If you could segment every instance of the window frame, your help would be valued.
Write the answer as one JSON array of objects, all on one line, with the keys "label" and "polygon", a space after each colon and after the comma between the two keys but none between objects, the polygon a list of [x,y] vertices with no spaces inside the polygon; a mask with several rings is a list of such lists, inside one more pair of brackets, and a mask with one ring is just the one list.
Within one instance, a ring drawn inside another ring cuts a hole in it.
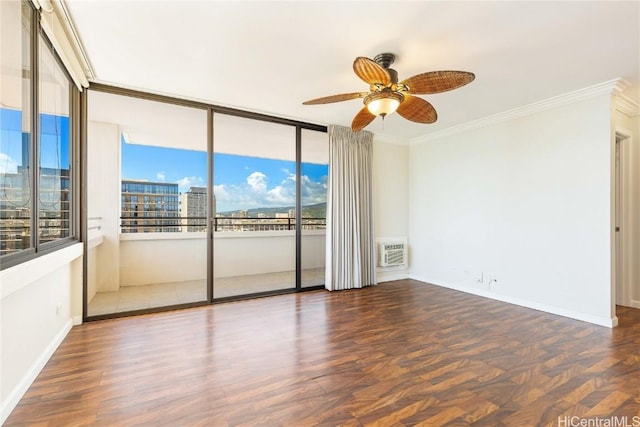
[{"label": "window frame", "polygon": [[[80,131],[81,127],[80,106],[80,92],[74,82],[52,43],[42,28],[40,21],[41,11],[35,8],[30,2],[22,0],[21,5],[26,5],[30,8],[32,15],[29,34],[31,71],[29,105],[25,107],[30,112],[31,151],[29,155],[29,161],[32,166],[29,172],[32,184],[30,191],[32,195],[30,205],[30,247],[25,249],[0,256],[0,271],[64,248],[78,242],[80,234],[80,173],[79,169],[80,151]],[[69,236],[64,237],[51,241],[40,243],[40,208],[39,204],[40,176],[40,97],[40,43],[50,50],[55,62],[69,82]]]}]

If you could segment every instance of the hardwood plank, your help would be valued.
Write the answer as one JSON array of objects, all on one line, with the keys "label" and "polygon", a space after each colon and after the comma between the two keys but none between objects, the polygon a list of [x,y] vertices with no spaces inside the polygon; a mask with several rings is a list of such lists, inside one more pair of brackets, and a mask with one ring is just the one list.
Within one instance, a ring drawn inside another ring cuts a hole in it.
[{"label": "hardwood plank", "polygon": [[640,310],[618,307],[619,327],[609,329],[410,280],[402,280],[360,290],[336,292],[316,291],[133,317],[94,322],[74,327],[4,424],[8,426],[275,426],[556,425],[558,417],[633,416],[640,413]]},{"label": "hardwood plank", "polygon": [[586,415],[595,417],[598,416],[602,417],[612,413],[620,406],[631,399],[628,394],[617,391],[608,394],[608,395],[589,410]]}]

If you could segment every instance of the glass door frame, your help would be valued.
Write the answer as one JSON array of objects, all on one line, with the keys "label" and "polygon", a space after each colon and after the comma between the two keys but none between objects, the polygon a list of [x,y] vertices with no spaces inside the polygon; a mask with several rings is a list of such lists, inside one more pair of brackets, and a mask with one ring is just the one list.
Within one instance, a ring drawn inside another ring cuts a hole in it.
[{"label": "glass door frame", "polygon": [[[88,88],[80,94],[79,122],[80,138],[80,162],[81,193],[80,197],[81,209],[81,238],[84,247],[83,266],[83,289],[82,294],[83,322],[173,310],[222,302],[247,299],[271,295],[285,294],[323,289],[323,285],[302,287],[302,212],[301,183],[302,129],[327,133],[327,126],[304,122],[231,108],[180,98],[92,82]],[[178,105],[207,111],[207,204],[208,218],[206,231],[207,235],[207,301],[191,303],[182,303],[168,306],[156,307],[126,312],[121,312],[102,315],[88,316],[88,217],[87,194],[88,170],[87,157],[88,141],[88,94],[90,90]],[[214,225],[215,221],[213,191],[214,162],[213,158],[214,148],[214,117],[216,113],[286,125],[295,127],[296,173],[295,254],[296,286],[292,288],[226,297],[214,298],[213,290],[214,282]]]},{"label": "glass door frame", "polygon": [[[242,300],[260,297],[324,289],[324,285],[302,287],[302,187],[301,183],[302,163],[302,129],[327,133],[327,126],[317,125],[256,113],[224,107],[211,106],[208,115],[208,150],[209,172],[207,188],[208,206],[208,227],[207,231],[208,241],[207,248],[208,270],[207,281],[209,302],[213,303]],[[296,194],[295,209],[295,287],[261,292],[214,298],[214,272],[215,268],[214,255],[214,234],[215,210],[213,193],[214,183],[214,171],[215,165],[213,159],[215,145],[214,124],[214,117],[216,113],[296,127],[295,128]]]}]

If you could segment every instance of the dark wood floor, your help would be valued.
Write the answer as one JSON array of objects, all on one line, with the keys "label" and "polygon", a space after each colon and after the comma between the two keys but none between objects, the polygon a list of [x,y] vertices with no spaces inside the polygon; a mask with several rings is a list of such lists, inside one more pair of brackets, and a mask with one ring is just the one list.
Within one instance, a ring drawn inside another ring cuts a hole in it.
[{"label": "dark wood floor", "polygon": [[6,426],[356,426],[441,426],[445,425],[518,426],[558,425],[558,417],[604,418],[640,415],[640,310],[619,308],[620,327],[609,329],[405,279],[361,290],[334,292],[316,291],[87,324],[74,327],[7,421]]}]

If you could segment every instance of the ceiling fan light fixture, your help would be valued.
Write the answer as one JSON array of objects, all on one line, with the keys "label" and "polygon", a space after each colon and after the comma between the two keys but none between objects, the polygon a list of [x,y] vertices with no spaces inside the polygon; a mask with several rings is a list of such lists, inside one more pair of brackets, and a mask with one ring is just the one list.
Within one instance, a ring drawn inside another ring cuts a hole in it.
[{"label": "ceiling fan light fixture", "polygon": [[365,97],[364,103],[371,114],[384,117],[389,114],[395,112],[399,105],[404,100],[404,96],[400,93],[389,90],[382,90],[384,91],[374,92]]},{"label": "ceiling fan light fixture", "polygon": [[353,118],[351,127],[353,131],[360,131],[379,116],[383,119],[389,114],[396,112],[403,118],[416,123],[427,124],[437,122],[437,113],[432,104],[416,95],[434,94],[448,91],[459,88],[471,82],[476,78],[472,72],[449,70],[424,72],[398,82],[398,73],[389,67],[395,60],[395,55],[391,53],[383,53],[378,55],[372,60],[368,58],[359,56],[353,61],[353,70],[360,79],[369,85],[369,92],[344,93],[305,101],[303,105],[324,104],[350,100],[358,98],[363,99],[364,105]]}]

